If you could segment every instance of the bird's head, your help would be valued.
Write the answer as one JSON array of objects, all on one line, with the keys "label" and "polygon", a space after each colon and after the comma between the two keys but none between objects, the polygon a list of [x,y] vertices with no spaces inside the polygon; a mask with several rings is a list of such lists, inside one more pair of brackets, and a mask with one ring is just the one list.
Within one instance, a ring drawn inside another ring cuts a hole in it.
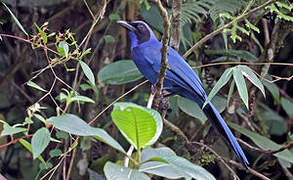
[{"label": "bird's head", "polygon": [[123,21],[118,21],[116,22],[125,28],[129,31],[128,34],[130,38],[131,42],[131,49],[147,41],[152,40],[157,40],[151,28],[143,21],[135,21],[131,22]]}]

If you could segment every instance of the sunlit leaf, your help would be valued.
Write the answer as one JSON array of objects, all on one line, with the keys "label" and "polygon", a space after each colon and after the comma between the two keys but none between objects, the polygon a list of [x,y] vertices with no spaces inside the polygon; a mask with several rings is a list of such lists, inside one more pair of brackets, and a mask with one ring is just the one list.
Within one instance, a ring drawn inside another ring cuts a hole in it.
[{"label": "sunlit leaf", "polygon": [[113,110],[111,114],[112,119],[123,135],[135,148],[139,150],[146,147],[151,145],[156,142],[160,135],[162,131],[163,123],[160,114],[156,111],[152,109],[145,108],[141,106],[131,103],[116,103]]}]

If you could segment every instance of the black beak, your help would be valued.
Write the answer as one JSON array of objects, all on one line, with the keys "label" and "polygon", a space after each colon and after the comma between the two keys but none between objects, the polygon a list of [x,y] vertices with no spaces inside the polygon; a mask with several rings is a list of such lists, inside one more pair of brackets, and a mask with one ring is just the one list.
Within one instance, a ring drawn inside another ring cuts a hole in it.
[{"label": "black beak", "polygon": [[130,31],[134,31],[137,29],[135,27],[131,25],[131,23],[124,21],[117,21],[117,23]]}]

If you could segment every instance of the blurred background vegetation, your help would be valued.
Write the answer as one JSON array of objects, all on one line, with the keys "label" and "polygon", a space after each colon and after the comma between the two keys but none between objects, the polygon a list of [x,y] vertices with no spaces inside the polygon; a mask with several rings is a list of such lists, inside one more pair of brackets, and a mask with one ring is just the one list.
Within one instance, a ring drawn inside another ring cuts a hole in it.
[{"label": "blurred background vegetation", "polygon": [[[146,0],[20,0],[4,0],[6,4],[17,18],[29,36],[24,35],[5,6],[1,3],[0,12],[0,34],[7,34],[36,42],[42,35],[37,27],[52,35],[46,44],[50,48],[56,51],[58,39],[65,39],[74,36],[69,47],[72,56],[77,49],[83,52],[89,48],[91,52],[82,59],[91,69],[95,77],[95,85],[88,81],[80,67],[78,61],[65,59],[54,65],[54,74],[48,69],[48,55],[51,61],[60,61],[55,54],[44,51],[42,47],[36,47],[23,40],[1,36],[0,47],[0,118],[11,125],[24,122],[29,112],[28,108],[37,102],[46,109],[41,109],[43,118],[49,118],[65,107],[71,113],[76,114],[87,122],[91,121],[96,115],[117,98],[144,80],[130,59],[129,42],[126,31],[116,24],[116,20],[145,20],[154,30],[156,35],[160,40],[163,30],[163,22],[157,7]],[[226,69],[242,63],[247,65],[256,73],[266,89],[266,97],[247,79],[246,86],[248,90],[249,110],[243,104],[237,92],[230,88],[233,84],[231,79],[212,100],[223,115],[225,120],[242,126],[231,125],[237,136],[251,146],[241,144],[247,155],[253,169],[271,179],[293,179],[292,172],[293,154],[288,145],[287,159],[265,150],[274,150],[293,142],[292,128],[293,122],[293,84],[291,83],[293,54],[293,4],[285,0],[267,6],[250,14],[245,21],[237,22],[195,49],[186,59],[199,75],[207,92],[211,91],[217,81]],[[181,9],[181,27],[179,51],[182,55],[201,39],[207,35],[250,10],[264,4],[266,0],[249,1],[245,0],[184,0]],[[254,175],[229,162],[229,159],[236,159],[230,149],[209,124],[199,107],[183,98],[175,96],[169,98],[170,107],[165,118],[175,125],[192,141],[200,141],[214,149],[231,166],[241,179],[258,179]],[[57,149],[64,150],[66,143],[62,137],[68,134],[59,134],[56,138],[61,139],[65,144],[50,144],[42,154],[49,165],[45,167],[37,160],[32,160],[32,155],[17,141],[6,146],[5,144],[13,141],[12,136],[0,136],[0,162],[0,173],[8,179],[38,179],[59,162],[58,156],[53,156]],[[107,160],[121,161],[122,156],[110,147],[99,141],[94,141],[90,138],[82,138],[76,153],[71,179],[89,179],[103,174],[103,166]],[[165,145],[171,148],[179,155],[205,168],[218,179],[232,179],[231,174],[212,152],[198,145],[186,145],[179,136],[165,127],[157,145]],[[112,122],[110,115],[110,108],[91,125],[105,129],[127,149],[129,145],[122,137]],[[96,103],[73,104],[69,107],[59,98],[64,89],[71,90],[68,86],[85,96],[90,97]],[[149,83],[145,83],[124,97],[121,101],[129,101],[145,106],[151,89]],[[33,117],[30,132],[32,133],[41,127],[42,122]],[[42,91],[26,84],[30,80],[50,92],[48,96]],[[162,2],[171,16],[172,0]],[[62,167],[56,170],[54,178],[62,180]],[[270,145],[274,142],[281,146]],[[281,64],[264,64],[269,62]],[[214,66],[210,63],[221,63]],[[30,142],[30,137],[25,138]],[[21,137],[16,135],[14,139]],[[68,157],[67,167],[70,161]]]}]

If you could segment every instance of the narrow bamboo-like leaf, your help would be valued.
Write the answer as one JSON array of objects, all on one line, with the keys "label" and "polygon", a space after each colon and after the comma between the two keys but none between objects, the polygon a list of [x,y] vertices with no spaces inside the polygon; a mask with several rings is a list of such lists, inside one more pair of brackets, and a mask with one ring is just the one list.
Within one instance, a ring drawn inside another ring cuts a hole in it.
[{"label": "narrow bamboo-like leaf", "polygon": [[91,48],[89,48],[83,52],[79,58],[80,59],[84,58],[82,57],[84,56],[90,53],[91,53]]},{"label": "narrow bamboo-like leaf", "polygon": [[104,172],[107,179],[108,180],[151,180],[147,175],[135,169],[133,169],[119,165],[115,164],[111,162],[107,162],[105,166],[104,167]]},{"label": "narrow bamboo-like leaf", "polygon": [[29,81],[26,83],[27,85],[42,91],[45,92],[46,92],[48,91],[44,89],[37,84],[32,81]]},{"label": "narrow bamboo-like leaf", "polygon": [[79,62],[83,71],[85,75],[94,86],[95,84],[95,77],[92,71],[88,65],[84,62],[80,60]]},{"label": "narrow bamboo-like leaf", "polygon": [[33,157],[34,159],[38,157],[45,149],[48,145],[50,141],[50,134],[48,130],[48,129],[44,128],[39,129],[34,135],[32,139],[32,144],[31,142]]},{"label": "narrow bamboo-like leaf", "polygon": [[16,17],[11,10],[7,7],[5,3],[2,2],[2,3],[6,8],[15,22],[17,25],[21,30],[24,34],[28,36],[28,34],[23,27]]},{"label": "narrow bamboo-like leaf", "polygon": [[[274,142],[266,137],[260,135],[244,128],[234,123],[228,122],[227,122],[230,127],[238,131],[248,137],[259,147],[265,150],[277,150],[281,148],[283,146]],[[290,161],[288,162],[293,163],[293,153],[287,149],[286,149],[282,151],[274,154],[273,155],[283,160]]]},{"label": "narrow bamboo-like leaf", "polygon": [[160,135],[162,131],[163,123],[160,115],[157,111],[140,106],[133,103],[116,103],[112,112],[111,115],[114,122],[120,131],[127,140],[131,144],[137,149],[145,148],[151,145],[156,142]]},{"label": "narrow bamboo-like leaf", "polygon": [[235,88],[235,80],[233,79],[230,86],[227,98],[227,105],[226,105],[228,108],[229,104],[229,103]]},{"label": "narrow bamboo-like leaf", "polygon": [[203,106],[204,107],[218,92],[230,79],[232,75],[232,71],[233,69],[231,68],[227,68],[229,69],[226,69],[222,75],[213,88],[209,94],[208,97]]},{"label": "narrow bamboo-like leaf", "polygon": [[238,92],[239,95],[242,100],[247,108],[248,109],[249,109],[248,102],[248,94],[246,85],[245,80],[242,74],[241,69],[237,66],[233,68],[233,77],[235,81]]},{"label": "narrow bamboo-like leaf", "polygon": [[244,65],[240,65],[238,66],[241,70],[243,75],[252,83],[257,87],[259,88],[259,89],[263,94],[265,98],[266,94],[265,96],[265,90],[263,85],[262,83],[254,73],[248,66]]},{"label": "narrow bamboo-like leaf", "polygon": [[92,136],[101,141],[109,145],[123,153],[126,153],[120,144],[108,134],[105,130],[98,128],[94,128],[90,126],[80,118],[78,116],[71,114],[67,114],[60,116],[56,116],[50,117],[47,121],[47,122],[52,124],[58,129],[67,132],[71,134],[82,136]]}]

